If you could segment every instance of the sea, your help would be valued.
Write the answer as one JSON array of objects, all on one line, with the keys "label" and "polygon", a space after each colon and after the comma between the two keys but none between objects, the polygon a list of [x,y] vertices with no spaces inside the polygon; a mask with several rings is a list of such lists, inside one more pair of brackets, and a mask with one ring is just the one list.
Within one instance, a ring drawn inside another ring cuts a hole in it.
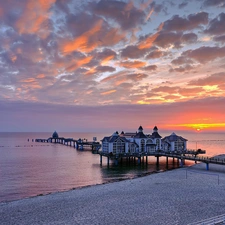
[{"label": "sea", "polygon": [[[11,201],[58,192],[94,185],[118,181],[126,179],[130,179],[152,173],[161,172],[179,167],[179,165],[172,163],[172,160],[169,161],[169,166],[167,168],[164,157],[160,158],[160,164],[157,168],[155,157],[148,157],[148,163],[143,163],[138,166],[136,161],[129,163],[125,161],[117,165],[110,161],[109,167],[107,164],[107,159],[103,157],[103,162],[100,166],[100,158],[98,154],[94,154],[89,150],[77,150],[72,147],[60,144],[35,142],[35,139],[41,138],[46,139],[51,137],[52,133],[45,132],[33,133],[2,132],[0,135],[0,202],[6,202]],[[212,156],[225,153],[225,133],[182,132],[179,132],[178,135],[188,139],[188,149],[201,149],[206,150],[205,156]],[[61,137],[79,139],[86,139],[91,142],[95,136],[99,142],[105,136],[109,136],[112,134],[100,133],[91,133],[66,132],[58,134]],[[161,136],[171,135],[170,133],[160,133]],[[186,166],[191,166],[193,162],[186,162]]]}]

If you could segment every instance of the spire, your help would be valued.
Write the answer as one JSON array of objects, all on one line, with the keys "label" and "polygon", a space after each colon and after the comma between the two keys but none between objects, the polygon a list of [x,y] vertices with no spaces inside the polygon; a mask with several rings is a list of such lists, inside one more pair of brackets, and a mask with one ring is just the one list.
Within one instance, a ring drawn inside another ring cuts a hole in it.
[{"label": "spire", "polygon": [[158,132],[158,129],[156,125],[153,129],[153,132]]},{"label": "spire", "polygon": [[138,132],[143,132],[143,129],[141,125],[138,129]]}]

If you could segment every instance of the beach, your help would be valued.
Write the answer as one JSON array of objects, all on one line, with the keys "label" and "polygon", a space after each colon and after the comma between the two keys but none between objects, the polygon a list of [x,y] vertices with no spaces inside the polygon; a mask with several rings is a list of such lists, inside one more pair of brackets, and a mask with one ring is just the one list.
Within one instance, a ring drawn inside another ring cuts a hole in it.
[{"label": "beach", "polygon": [[142,177],[117,182],[98,185],[57,193],[29,198],[10,202],[0,203],[0,224],[4,225],[17,224],[69,224],[133,224],[188,224],[225,214],[225,167],[217,165],[210,164],[210,170],[206,172],[205,164],[197,164],[190,167],[186,167],[163,172],[156,173]]}]

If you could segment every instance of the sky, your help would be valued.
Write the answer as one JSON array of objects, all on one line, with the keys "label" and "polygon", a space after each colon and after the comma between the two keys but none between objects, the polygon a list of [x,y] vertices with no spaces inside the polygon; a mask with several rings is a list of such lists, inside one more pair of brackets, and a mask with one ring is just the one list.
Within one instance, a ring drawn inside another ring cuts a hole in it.
[{"label": "sky", "polygon": [[99,0],[0,0],[0,131],[92,131],[136,131],[141,124],[146,131],[151,131],[156,124],[160,130],[186,130],[202,132],[207,131],[225,131],[225,0],[191,0],[187,1],[177,0]]}]

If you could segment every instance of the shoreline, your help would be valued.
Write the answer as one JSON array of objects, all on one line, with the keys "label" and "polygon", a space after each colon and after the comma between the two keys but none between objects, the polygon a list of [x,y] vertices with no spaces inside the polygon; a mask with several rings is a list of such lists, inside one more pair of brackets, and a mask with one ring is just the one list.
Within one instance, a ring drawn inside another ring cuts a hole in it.
[{"label": "shoreline", "polygon": [[[101,183],[86,185],[87,186],[74,187],[67,190],[57,191],[46,193],[42,193],[32,196],[30,196],[18,199],[12,200],[10,200],[0,201],[0,206],[3,203],[7,203],[24,200],[25,199],[29,199],[38,197],[45,196],[53,194],[68,192],[70,191],[82,189],[102,185],[114,183],[121,182],[123,181],[136,179],[142,177],[149,176],[153,174],[162,173],[173,170],[182,168],[180,167],[175,167],[177,168],[173,168],[164,170],[148,172],[143,173],[135,176],[131,178],[119,178],[108,181]],[[191,166],[186,166],[189,167]]]},{"label": "shoreline", "polygon": [[[76,190],[102,185],[114,183],[121,182],[123,181],[137,179],[143,177],[149,176],[154,174],[163,173],[174,170],[188,168],[197,168],[195,167],[199,164],[205,164],[203,163],[196,163],[198,164],[187,165],[189,166],[177,167],[164,170],[154,171],[150,172],[146,172],[133,176],[135,177],[129,178],[119,178],[101,183],[86,185],[87,186],[73,187],[67,190],[57,191],[46,193],[42,193],[35,195],[13,200],[9,200],[1,201],[0,204],[3,203],[7,203],[24,200],[24,199],[28,199],[45,196],[59,193],[63,193],[71,191]],[[225,154],[222,154],[213,156],[214,158],[218,158],[219,159],[224,158],[225,160]],[[225,167],[224,168],[225,170]]]},{"label": "shoreline", "polygon": [[[164,171],[129,179],[77,188],[63,192],[59,192],[12,201],[8,202],[0,203],[0,218],[1,224],[165,224],[165,220],[169,224],[187,224],[220,215],[225,213],[224,188],[225,190],[225,166],[211,165],[209,171],[205,171],[205,165],[201,163],[190,166]],[[211,175],[213,174],[219,175],[220,183],[217,183],[217,177]],[[184,174],[189,170],[188,177]],[[199,173],[191,173],[196,170]]]}]

